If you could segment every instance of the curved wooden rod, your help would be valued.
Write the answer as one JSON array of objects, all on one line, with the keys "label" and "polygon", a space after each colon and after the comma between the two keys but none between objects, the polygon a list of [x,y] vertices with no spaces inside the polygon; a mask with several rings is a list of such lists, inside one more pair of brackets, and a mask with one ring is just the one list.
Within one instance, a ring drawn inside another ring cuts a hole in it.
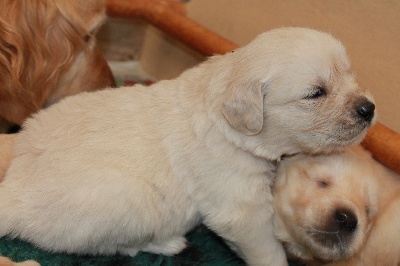
[{"label": "curved wooden rod", "polygon": [[373,154],[374,158],[390,168],[400,174],[400,134],[385,126],[380,123],[376,123],[368,132],[362,144],[368,150]]},{"label": "curved wooden rod", "polygon": [[[125,17],[125,18],[140,17],[161,30],[171,35],[206,56],[210,56],[216,54],[223,54],[239,47],[232,42],[207,29],[188,18],[184,16],[185,12],[184,6],[179,2],[167,0],[107,0],[107,11],[110,16]],[[399,173],[400,173],[400,134],[377,122],[377,124],[371,128],[362,144],[369,150],[378,161]]]},{"label": "curved wooden rod", "polygon": [[216,54],[222,54],[237,48],[238,46],[232,42],[220,36],[184,16],[184,6],[180,2],[164,0],[107,0],[107,12],[109,16],[126,17],[124,18],[140,17],[161,30],[171,35],[206,56],[210,56]]}]

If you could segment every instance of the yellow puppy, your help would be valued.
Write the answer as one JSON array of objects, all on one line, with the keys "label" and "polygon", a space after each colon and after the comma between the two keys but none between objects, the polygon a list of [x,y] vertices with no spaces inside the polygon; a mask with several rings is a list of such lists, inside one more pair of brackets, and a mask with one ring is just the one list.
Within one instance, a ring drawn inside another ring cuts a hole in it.
[{"label": "yellow puppy", "polygon": [[340,265],[394,266],[400,264],[400,243],[399,239],[400,225],[400,181],[399,177],[385,169],[379,164],[364,150],[358,148],[342,153],[320,156],[296,156],[283,161],[279,168],[274,191],[274,195],[276,214],[276,235],[284,242],[289,254],[307,261],[311,265],[320,264]]}]

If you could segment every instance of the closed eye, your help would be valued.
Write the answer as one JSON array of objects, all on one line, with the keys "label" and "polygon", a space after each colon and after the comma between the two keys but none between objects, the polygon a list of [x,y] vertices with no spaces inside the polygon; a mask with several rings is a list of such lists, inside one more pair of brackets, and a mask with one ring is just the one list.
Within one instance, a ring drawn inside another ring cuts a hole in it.
[{"label": "closed eye", "polygon": [[322,97],[326,95],[326,89],[323,87],[315,87],[313,91],[308,95],[304,98],[307,99],[316,99]]},{"label": "closed eye", "polygon": [[328,181],[320,180],[321,181],[317,181],[317,183],[318,187],[322,188],[326,188],[330,186],[330,183]]}]

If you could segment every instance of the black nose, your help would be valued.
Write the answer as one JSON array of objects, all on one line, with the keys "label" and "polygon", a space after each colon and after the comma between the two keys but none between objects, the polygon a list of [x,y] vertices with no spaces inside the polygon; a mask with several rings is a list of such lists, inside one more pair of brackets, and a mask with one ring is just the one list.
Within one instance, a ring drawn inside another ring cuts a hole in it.
[{"label": "black nose", "polygon": [[366,121],[371,121],[374,116],[375,105],[371,102],[370,101],[365,99],[358,104],[357,104],[356,108],[358,115]]},{"label": "black nose", "polygon": [[349,210],[343,209],[340,209],[336,210],[334,219],[338,228],[341,232],[346,232],[351,233],[355,231],[357,227],[357,222],[358,222],[355,214]]}]

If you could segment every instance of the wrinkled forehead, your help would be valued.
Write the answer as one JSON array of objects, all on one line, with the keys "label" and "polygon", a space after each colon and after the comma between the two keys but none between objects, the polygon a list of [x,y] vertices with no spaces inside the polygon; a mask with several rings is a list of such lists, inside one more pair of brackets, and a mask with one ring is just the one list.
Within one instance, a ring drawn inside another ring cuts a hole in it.
[{"label": "wrinkled forehead", "polygon": [[321,177],[329,175],[336,176],[344,176],[347,171],[346,164],[342,158],[333,154],[327,155],[314,155],[300,154],[281,161],[278,167],[278,171],[281,170],[302,171],[306,177],[319,176]]},{"label": "wrinkled forehead", "polygon": [[320,33],[315,36],[301,35],[294,38],[286,38],[279,40],[268,38],[265,41],[264,50],[258,55],[260,60],[265,60],[265,64],[270,64],[266,78],[270,77],[281,78],[289,82],[293,79],[297,82],[306,84],[313,83],[331,83],[349,75],[350,64],[345,49],[341,43],[329,35]]},{"label": "wrinkled forehead", "polygon": [[309,29],[299,28],[283,28],[266,32],[258,36],[251,42],[247,45],[235,51],[234,56],[236,65],[245,69],[255,67],[254,71],[259,73],[263,69],[269,71],[281,71],[287,69],[294,68],[308,73],[318,71],[328,73],[331,69],[333,74],[348,70],[350,66],[344,46],[339,41],[329,34]]},{"label": "wrinkled forehead", "polygon": [[374,173],[368,162],[365,162],[358,158],[344,154],[331,154],[329,155],[320,155],[316,156],[300,155],[284,160],[279,164],[277,174],[277,182],[280,183],[280,179],[284,177],[283,173],[286,173],[286,181],[301,187],[303,183],[295,179],[302,179],[310,181],[323,181],[329,183],[329,188],[325,188],[326,196],[340,194],[343,199],[355,199],[355,201],[365,201],[365,203],[371,202],[371,198],[377,194]]},{"label": "wrinkled forehead", "polygon": [[345,52],[344,48],[339,42],[332,38],[324,38],[320,40],[303,39],[293,43],[293,46],[289,47],[286,55],[287,68],[294,71],[303,76],[311,75],[324,81],[335,79],[348,71],[350,67],[350,64]]},{"label": "wrinkled forehead", "polygon": [[329,176],[332,182],[338,186],[342,186],[346,187],[350,186],[354,188],[362,188],[369,185],[372,178],[373,180],[373,174],[374,172],[368,162],[354,156],[346,153],[345,154],[337,153],[339,154],[321,155],[315,157],[314,162],[317,174]]}]

